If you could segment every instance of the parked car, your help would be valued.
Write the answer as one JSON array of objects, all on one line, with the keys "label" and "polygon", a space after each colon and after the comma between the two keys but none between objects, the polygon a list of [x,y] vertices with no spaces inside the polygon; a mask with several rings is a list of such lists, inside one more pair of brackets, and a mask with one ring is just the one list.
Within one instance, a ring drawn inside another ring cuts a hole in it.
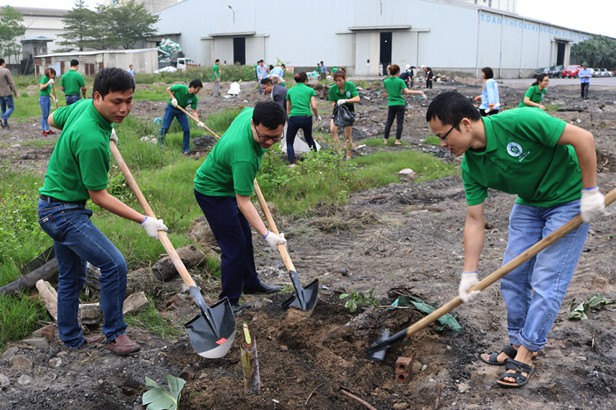
[{"label": "parked car", "polygon": [[570,65],[566,67],[565,67],[563,71],[562,72],[562,78],[576,78],[578,75],[579,71],[582,67],[579,65]]},{"label": "parked car", "polygon": [[533,78],[537,78],[540,75],[544,73],[548,73],[550,68],[551,67],[541,67],[537,69],[533,72]]},{"label": "parked car", "polygon": [[547,73],[549,77],[554,78],[561,78],[564,67],[563,65],[550,66]]},{"label": "parked car", "polygon": [[594,76],[603,77],[609,77],[613,76],[613,73],[605,68],[595,68],[595,71]]}]

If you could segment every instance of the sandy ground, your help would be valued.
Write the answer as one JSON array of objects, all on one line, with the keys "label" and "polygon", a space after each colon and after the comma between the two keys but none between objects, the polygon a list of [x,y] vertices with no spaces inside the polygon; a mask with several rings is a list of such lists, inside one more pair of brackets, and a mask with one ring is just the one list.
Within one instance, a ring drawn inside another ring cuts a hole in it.
[{"label": "sandy ground", "polygon": [[[180,408],[297,409],[352,409],[365,407],[343,392],[347,392],[378,409],[587,409],[616,409],[616,317],[612,308],[593,312],[586,321],[568,321],[569,303],[582,301],[595,293],[616,299],[616,224],[611,216],[594,223],[575,276],[545,348],[535,362],[537,370],[527,387],[517,390],[502,389],[494,383],[504,368],[484,365],[476,355],[502,347],[506,342],[504,303],[496,285],[484,291],[479,300],[452,312],[463,329],[458,333],[432,325],[390,348],[383,363],[366,360],[366,349],[386,328],[398,332],[423,317],[416,309],[387,309],[400,294],[414,296],[437,308],[457,295],[457,276],[463,261],[462,231],[466,209],[462,184],[457,176],[420,184],[405,181],[383,188],[353,194],[347,206],[318,208],[312,218],[294,219],[274,215],[289,241],[290,255],[304,285],[317,278],[321,284],[319,302],[312,316],[283,311],[280,305],[290,294],[246,298],[255,307],[237,317],[238,325],[247,321],[258,343],[262,389],[260,395],[245,394],[237,340],[226,358],[208,361],[195,354],[185,334],[176,340],[166,340],[133,328],[129,333],[144,346],[140,354],[125,359],[112,355],[101,345],[74,352],[63,349],[56,338],[43,347],[33,347],[24,342],[13,343],[0,359],[0,409],[140,409],[145,375],[163,384],[168,374],[187,379]],[[554,114],[594,132],[599,156],[599,182],[604,192],[616,188],[615,121],[616,83],[591,87],[591,101],[579,100],[577,82],[563,80],[551,86],[546,103],[561,106]],[[499,268],[507,237],[507,217],[515,197],[494,191],[488,201],[486,239],[480,267],[482,277]],[[23,169],[43,169],[50,150],[18,147],[24,142],[38,137],[31,120],[3,132],[0,159]],[[357,149],[356,155],[368,155],[375,150],[415,149],[433,153],[447,161],[456,161],[434,147],[423,143],[422,138],[429,135],[424,118],[428,102],[415,101],[405,120],[404,146]],[[387,109],[375,86],[365,91],[354,134],[358,139],[381,136]],[[261,276],[269,283],[291,283],[278,255],[257,244],[256,257]],[[162,312],[180,326],[197,312],[190,297],[184,294],[170,302],[156,301]],[[338,295],[351,291],[367,293],[373,289],[382,306],[348,313]],[[475,79],[451,83],[438,83],[428,94],[429,98],[444,90],[457,89],[469,97],[479,93],[480,85]],[[501,85],[501,98],[509,109],[516,105],[530,81]],[[238,99],[204,97],[203,107],[208,114],[239,103]],[[134,114],[149,118],[162,115],[163,103],[137,102]],[[399,356],[412,358],[408,377],[396,378],[395,363]],[[258,97],[248,85],[239,99],[253,102]],[[165,285],[180,290],[179,279]],[[204,223],[196,221],[196,231]]]}]

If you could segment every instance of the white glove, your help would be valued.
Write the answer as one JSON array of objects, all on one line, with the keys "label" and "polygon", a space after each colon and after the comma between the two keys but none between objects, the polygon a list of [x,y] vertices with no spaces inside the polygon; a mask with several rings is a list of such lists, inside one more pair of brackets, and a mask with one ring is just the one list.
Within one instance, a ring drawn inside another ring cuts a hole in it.
[{"label": "white glove", "polygon": [[54,82],[54,79],[49,79],[48,84],[54,84],[55,80]]},{"label": "white glove", "polygon": [[171,100],[171,104],[173,107],[177,107],[178,103],[178,102],[176,98],[172,98]]},{"label": "white glove", "polygon": [[118,143],[118,138],[115,129],[113,128],[110,135],[110,141],[114,141],[117,146]]},{"label": "white glove", "polygon": [[264,238],[269,245],[273,250],[278,250],[277,246],[280,244],[286,244],[287,241],[284,237],[284,233],[281,233],[278,235],[270,231],[268,231],[264,237]]},{"label": "white glove", "polygon": [[345,99],[340,99],[338,100],[337,101],[337,105],[339,106],[344,104],[348,101]]},{"label": "white glove", "polygon": [[157,219],[146,216],[146,219],[140,224],[146,232],[148,236],[158,239],[159,238],[158,231],[162,230],[163,231],[168,231],[168,228],[164,224],[162,219]]},{"label": "white glove", "polygon": [[322,117],[319,115],[318,115],[314,117],[314,121],[318,123],[321,123],[322,121]]},{"label": "white glove", "polygon": [[55,96],[51,96],[52,100],[54,103],[58,102],[57,98]]},{"label": "white glove", "polygon": [[466,292],[473,286],[479,282],[477,272],[464,272],[461,274],[461,278],[459,286],[459,296],[462,301],[466,303],[471,301],[477,297],[480,292],[476,290],[469,293]]},{"label": "white glove", "polygon": [[606,215],[604,195],[600,192],[598,186],[590,189],[582,189],[582,193],[580,210],[582,219],[585,223],[589,223],[593,220],[600,216]]},{"label": "white glove", "polygon": [[199,127],[204,128],[205,128],[205,124],[203,122],[199,121],[197,124]]}]

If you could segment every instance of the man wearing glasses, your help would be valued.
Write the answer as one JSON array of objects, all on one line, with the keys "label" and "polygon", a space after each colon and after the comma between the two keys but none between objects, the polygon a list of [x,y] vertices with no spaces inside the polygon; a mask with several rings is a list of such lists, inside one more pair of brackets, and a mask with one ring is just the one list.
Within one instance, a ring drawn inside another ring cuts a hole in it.
[{"label": "man wearing glasses", "polygon": [[260,281],[255,267],[251,231],[251,225],[274,250],[286,241],[283,234],[278,235],[268,230],[249,197],[254,194],[253,183],[261,164],[261,159],[265,151],[281,139],[287,118],[286,113],[275,101],[265,101],[256,103],[255,108],[245,108],[235,119],[198,170],[194,182],[195,196],[221,249],[221,276],[222,288],[220,298],[228,298],[235,312],[247,307],[239,303],[241,294],[272,293],[282,290],[282,286],[270,286]]},{"label": "man wearing glasses", "polygon": [[481,354],[479,358],[489,365],[506,365],[506,371],[496,382],[505,387],[520,387],[526,384],[534,372],[533,357],[546,345],[548,333],[556,318],[583,248],[590,222],[605,213],[604,198],[596,185],[596,156],[594,140],[591,133],[545,113],[541,110],[527,109],[512,109],[495,116],[482,117],[467,98],[455,91],[439,94],[429,106],[426,117],[432,131],[441,138],[441,146],[447,148],[455,156],[464,155],[461,165],[463,182],[468,206],[464,232],[464,265],[458,292],[464,303],[478,296],[478,291],[466,292],[478,282],[477,272],[484,241],[484,202],[490,188],[518,195],[517,200],[509,216],[508,241],[502,264],[507,263],[580,213],[585,223],[501,279],[501,292],[507,308],[508,342],[504,348],[495,352]]}]

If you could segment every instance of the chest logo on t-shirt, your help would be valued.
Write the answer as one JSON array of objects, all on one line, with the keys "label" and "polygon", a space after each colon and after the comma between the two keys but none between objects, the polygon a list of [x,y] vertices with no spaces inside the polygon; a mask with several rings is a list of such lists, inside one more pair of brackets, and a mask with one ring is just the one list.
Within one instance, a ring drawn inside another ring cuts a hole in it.
[{"label": "chest logo on t-shirt", "polygon": [[350,91],[346,91],[346,97],[350,97],[349,98],[351,97],[351,92]]},{"label": "chest logo on t-shirt", "polygon": [[518,159],[519,162],[522,162],[530,152],[525,152],[520,144],[515,142],[510,142],[507,146],[507,153],[511,156]]}]

